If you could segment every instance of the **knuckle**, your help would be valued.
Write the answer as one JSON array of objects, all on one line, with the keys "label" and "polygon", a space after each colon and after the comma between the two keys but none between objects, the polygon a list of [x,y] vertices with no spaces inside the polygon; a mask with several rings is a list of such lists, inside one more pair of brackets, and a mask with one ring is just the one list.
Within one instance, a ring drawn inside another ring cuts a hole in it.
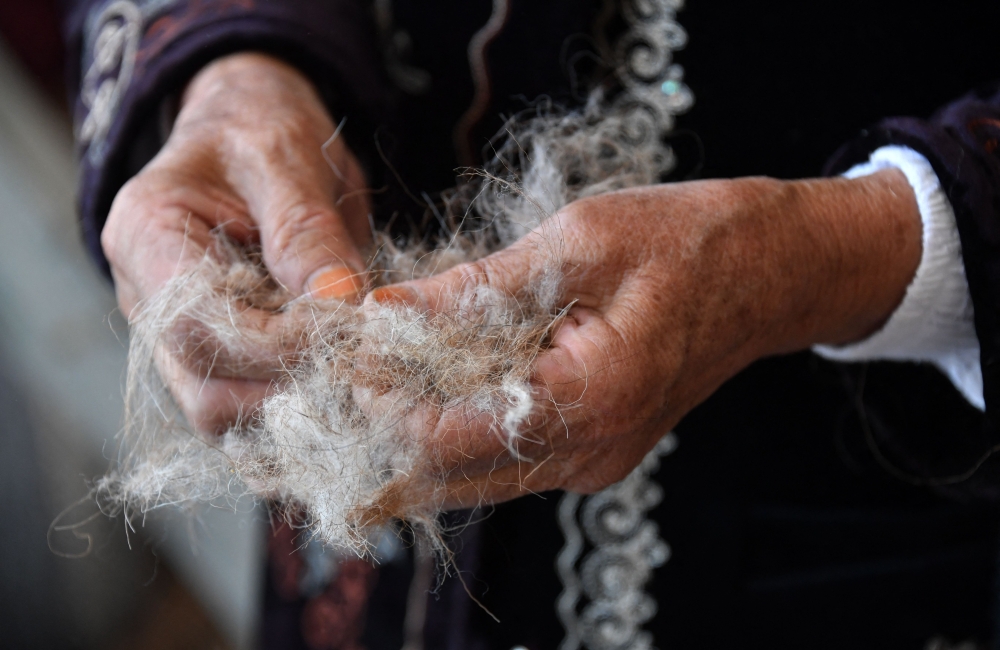
[{"label": "knuckle", "polygon": [[184,368],[172,352],[161,348],[156,360],[158,371],[165,385],[190,426],[201,435],[209,435],[223,432],[229,420],[229,400],[218,394],[215,380],[201,378]]},{"label": "knuckle", "polygon": [[109,264],[113,267],[119,266],[120,262],[120,253],[117,244],[117,233],[110,216],[101,233],[100,240],[101,248]]},{"label": "knuckle", "polygon": [[275,220],[268,242],[279,254],[295,248],[295,244],[306,235],[312,237],[320,233],[330,235],[337,225],[336,218],[329,208],[316,202],[306,201],[293,203],[279,212],[280,216]]},{"label": "knuckle", "polygon": [[509,253],[500,252],[475,261],[464,263],[458,267],[460,275],[464,284],[471,288],[482,286],[487,286],[497,291],[516,297],[519,292],[519,288],[528,278],[519,276],[523,269],[522,260],[511,257]]},{"label": "knuckle", "polygon": [[205,325],[193,319],[182,319],[168,333],[165,341],[174,360],[182,367],[200,377],[206,377],[210,376],[215,361],[222,351],[221,345],[218,340]]},{"label": "knuckle", "polygon": [[221,435],[234,426],[238,427],[243,420],[251,415],[257,408],[256,401],[262,397],[234,390],[231,382],[221,379],[200,379],[190,374],[185,374],[179,383],[168,386],[190,426],[197,432],[205,436]]},{"label": "knuckle", "polygon": [[488,265],[482,260],[474,260],[476,261],[464,262],[455,267],[453,272],[458,281],[459,286],[461,290],[467,290],[474,289],[479,286],[492,286],[490,271]]},{"label": "knuckle", "polygon": [[200,396],[194,395],[185,395],[184,399],[179,400],[181,409],[190,426],[197,432],[206,436],[221,435],[228,427],[230,417],[223,407]]},{"label": "knuckle", "polygon": [[142,202],[143,189],[141,177],[137,176],[125,183],[115,197],[101,232],[100,240],[102,249],[109,262],[114,266],[120,263],[122,250],[120,243],[130,217],[138,213],[136,209]]}]

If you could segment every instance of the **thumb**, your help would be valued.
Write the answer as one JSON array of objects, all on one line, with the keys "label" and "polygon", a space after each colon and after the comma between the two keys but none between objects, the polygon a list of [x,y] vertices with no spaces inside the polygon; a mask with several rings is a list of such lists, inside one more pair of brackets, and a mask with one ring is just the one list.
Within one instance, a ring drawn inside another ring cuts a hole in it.
[{"label": "thumb", "polygon": [[532,247],[516,245],[492,254],[479,260],[458,265],[438,275],[375,289],[365,298],[365,304],[396,305],[405,305],[423,312],[447,313],[457,311],[468,304],[468,298],[484,287],[488,287],[505,295],[517,297],[523,295],[533,276],[533,269],[537,267],[537,260]]},{"label": "thumb", "polygon": [[[365,281],[365,262],[358,245],[368,242],[357,240],[367,235],[368,200],[344,202],[341,209],[335,205],[333,192],[323,190],[327,184],[316,178],[286,178],[271,179],[257,194],[263,199],[251,204],[251,211],[259,226],[264,261],[272,276],[293,294],[308,294],[318,298],[353,299],[363,288]],[[354,184],[363,189],[364,181],[359,169]],[[349,222],[366,224],[364,230],[349,227]]]}]

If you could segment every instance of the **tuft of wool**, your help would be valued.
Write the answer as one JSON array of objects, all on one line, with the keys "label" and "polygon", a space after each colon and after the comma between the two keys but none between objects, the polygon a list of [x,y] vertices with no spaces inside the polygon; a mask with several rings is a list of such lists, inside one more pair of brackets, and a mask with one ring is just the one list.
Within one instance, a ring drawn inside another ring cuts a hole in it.
[{"label": "tuft of wool", "polygon": [[[423,433],[406,424],[414,410],[464,408],[475,416],[487,415],[512,454],[534,406],[529,380],[533,363],[548,343],[548,334],[563,309],[558,241],[541,247],[533,282],[523,295],[508,295],[498,289],[481,287],[464,295],[455,312],[426,314],[409,307],[308,301],[291,297],[268,276],[258,254],[220,240],[197,267],[178,277],[139,309],[133,319],[126,390],[126,417],[120,452],[111,471],[94,485],[104,510],[134,515],[167,505],[233,500],[248,494],[286,504],[289,513],[305,513],[304,522],[322,542],[360,554],[371,552],[370,533],[399,518],[433,543],[439,539],[438,518],[443,501],[445,467]],[[495,145],[496,157],[483,169],[470,171],[462,185],[444,196],[444,217],[453,231],[435,246],[394,241],[382,234],[370,259],[374,286],[431,275],[503,248],[539,226],[544,219],[575,199],[613,190],[657,182],[674,162],[654,119],[620,103],[608,107],[597,92],[583,109],[569,113],[549,108],[512,119]],[[184,419],[157,369],[169,351],[210,359],[219,354],[258,372],[258,350],[273,350],[274,389],[258,413],[250,413],[211,441],[196,434]],[[393,395],[390,408],[372,409],[364,396],[371,390]],[[278,329],[262,327],[256,313],[280,314]]]}]

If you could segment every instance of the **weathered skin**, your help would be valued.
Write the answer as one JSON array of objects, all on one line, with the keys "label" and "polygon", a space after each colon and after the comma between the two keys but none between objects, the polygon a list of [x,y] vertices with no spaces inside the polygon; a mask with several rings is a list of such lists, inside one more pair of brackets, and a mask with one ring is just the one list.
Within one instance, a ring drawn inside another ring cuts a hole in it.
[{"label": "weathered skin", "polygon": [[[534,379],[539,406],[520,452],[532,461],[515,460],[487,421],[464,412],[412,412],[408,425],[425,436],[452,470],[447,487],[449,507],[510,499],[531,491],[561,488],[590,493],[623,478],[664,433],[725,381],[754,360],[819,344],[858,341],[881,326],[900,302],[921,256],[921,221],[912,191],[901,172],[888,171],[855,180],[831,179],[786,182],[763,178],[682,183],[627,190],[575,202],[511,248],[432,278],[375,291],[366,300],[407,302],[426,310],[448,310],[471,283],[486,283],[516,295],[528,281],[541,244],[559,238],[564,277],[562,305],[573,305],[537,364]],[[339,139],[326,148],[339,172],[332,171],[320,149],[336,128],[309,82],[292,68],[262,55],[241,53],[210,64],[191,81],[171,138],[157,157],[118,194],[103,234],[103,244],[115,276],[120,304],[125,314],[201,257],[218,225],[238,241],[260,242],[268,269],[294,295],[316,292],[350,298],[362,283],[347,277],[364,269],[360,248],[370,238],[364,177],[355,159]],[[169,386],[191,423],[202,431],[217,431],[264,399],[271,379],[267,362],[277,351],[261,349],[261,365],[161,351],[158,361]],[[372,409],[391,403],[392,394],[363,396]],[[261,328],[280,328],[277,317],[260,312]]]},{"label": "weathered skin", "polygon": [[495,435],[483,430],[490,422],[459,412],[413,420],[410,427],[424,426],[432,443],[441,445],[453,468],[449,489],[451,506],[510,499],[527,492],[561,488],[591,493],[623,478],[673,425],[729,378],[757,358],[802,349],[818,343],[847,343],[864,338],[879,328],[899,304],[920,261],[922,228],[916,202],[904,175],[893,170],[855,180],[833,179],[784,182],[763,178],[693,182],[625,190],[575,202],[508,249],[428,279],[374,292],[367,300],[402,300],[424,309],[449,310],[470,284],[487,283],[516,295],[528,280],[539,246],[558,238],[561,243],[564,278],[563,305],[573,304],[548,350],[538,358],[534,380],[540,409],[527,435],[539,442],[518,447],[535,462],[518,462]]},{"label": "weathered skin", "polygon": [[[337,128],[309,81],[295,69],[268,56],[245,53],[219,59],[201,70],[188,85],[173,132],[158,156],[119,191],[102,234],[102,244],[114,275],[120,307],[128,317],[140,301],[154,295],[169,279],[196,264],[212,240],[210,231],[219,226],[236,241],[260,243],[269,271],[293,296],[313,291],[350,298],[358,289],[365,262],[358,248],[370,240],[366,184],[361,168],[341,138],[325,148],[337,171],[325,159],[321,148]],[[270,374],[245,372],[246,363],[232,367],[206,347],[208,359],[161,350],[157,363],[191,424],[204,431],[217,431],[262,400],[269,388]],[[260,312],[261,327],[280,328],[271,315]],[[261,350],[262,357],[274,356],[274,350]],[[203,368],[211,367],[211,375],[205,378]]]}]

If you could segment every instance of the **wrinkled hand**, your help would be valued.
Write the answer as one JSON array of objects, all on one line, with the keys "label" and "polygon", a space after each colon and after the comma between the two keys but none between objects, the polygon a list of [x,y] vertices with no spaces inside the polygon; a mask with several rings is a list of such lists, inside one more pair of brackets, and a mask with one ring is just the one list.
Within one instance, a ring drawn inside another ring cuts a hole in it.
[{"label": "wrinkled hand", "polygon": [[[922,226],[913,193],[901,172],[889,171],[856,180],[837,179],[789,182],[761,179],[695,182],[635,189],[589,198],[570,205],[509,249],[434,277],[374,291],[367,301],[408,303],[422,310],[454,311],[461,295],[484,283],[519,296],[540,256],[559,242],[564,279],[562,305],[572,305],[546,351],[537,359],[533,379],[538,404],[525,436],[540,443],[518,445],[531,462],[519,461],[509,453],[487,417],[471,418],[464,407],[442,414],[429,407],[423,422],[426,443],[446,462],[448,507],[471,506],[555,488],[591,493],[624,478],[671,427],[735,373],[762,356],[798,350],[817,343],[844,343],[864,338],[879,327],[899,304],[920,260]],[[392,405],[393,395],[373,396],[373,408]]]},{"label": "wrinkled hand", "polygon": [[[220,228],[237,242],[261,245],[263,258],[273,277],[293,295],[306,294],[351,299],[361,287],[364,261],[357,248],[370,240],[367,187],[361,168],[340,137],[323,150],[336,127],[310,82],[296,70],[266,55],[242,53],[217,60],[198,73],[188,85],[173,131],[160,153],[118,192],[102,234],[102,245],[113,272],[120,307],[126,316],[175,276],[199,262],[212,242],[211,229]],[[228,368],[222,356],[216,359],[212,345],[200,345],[200,357],[165,349],[157,356],[159,369],[190,423],[200,431],[219,431],[266,396],[272,377],[267,370],[248,372],[246,364]],[[280,328],[277,315],[255,314],[262,328]],[[275,350],[260,350],[262,360],[276,357]],[[177,331],[173,339],[183,340],[186,333]]]}]

